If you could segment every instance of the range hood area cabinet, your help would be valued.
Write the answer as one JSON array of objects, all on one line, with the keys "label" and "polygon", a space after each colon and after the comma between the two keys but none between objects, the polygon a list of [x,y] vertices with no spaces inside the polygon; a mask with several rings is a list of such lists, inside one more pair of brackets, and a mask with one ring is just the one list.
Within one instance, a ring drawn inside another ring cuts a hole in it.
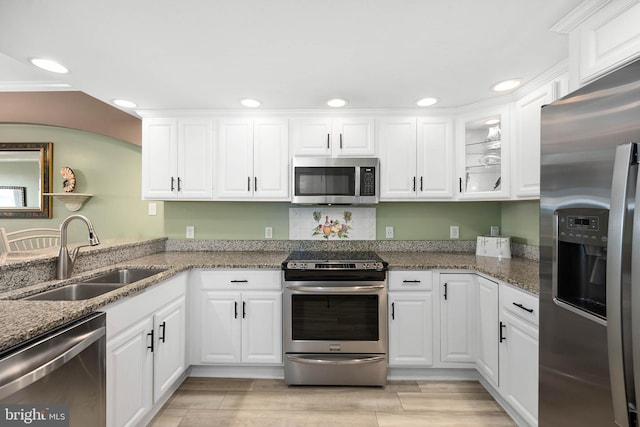
[{"label": "range hood area cabinet", "polygon": [[291,126],[292,155],[297,156],[305,155],[338,157],[343,156],[375,156],[376,152],[374,132],[375,124],[375,119],[370,117],[354,117],[337,119],[321,118],[307,118],[291,119]]},{"label": "range hood area cabinet", "polygon": [[401,200],[449,200],[453,198],[453,119],[445,117],[437,118],[391,117],[377,120],[377,134],[381,167],[381,201]]},{"label": "range hood area cabinet", "polygon": [[211,200],[213,196],[213,120],[204,118],[186,118],[182,119],[168,118],[150,118],[143,121],[142,165],[142,198],[148,200]]},{"label": "range hood area cabinet", "polygon": [[219,129],[216,147],[216,156],[217,178],[216,182],[218,198],[224,200],[277,200],[290,201],[289,180],[289,156],[288,121],[284,119],[268,119],[225,119],[219,121]]}]

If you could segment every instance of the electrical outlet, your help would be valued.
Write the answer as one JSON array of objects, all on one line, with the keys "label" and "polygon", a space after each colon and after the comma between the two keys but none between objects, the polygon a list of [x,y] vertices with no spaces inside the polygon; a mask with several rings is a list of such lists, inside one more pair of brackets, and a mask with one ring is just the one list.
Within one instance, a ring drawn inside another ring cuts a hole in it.
[{"label": "electrical outlet", "polygon": [[459,237],[459,226],[450,226],[450,239],[458,239]]},{"label": "electrical outlet", "polygon": [[155,202],[152,202],[148,203],[148,215],[151,216],[156,216],[157,214],[157,205]]},{"label": "electrical outlet", "polygon": [[386,238],[389,239],[393,239],[394,237],[394,230],[393,226],[387,226],[385,231],[386,233]]},{"label": "electrical outlet", "polygon": [[265,227],[265,238],[267,239],[271,239],[273,236],[273,231],[272,227]]},{"label": "electrical outlet", "polygon": [[499,226],[491,226],[490,229],[490,235],[493,236],[499,236],[500,232],[499,231]]},{"label": "electrical outlet", "polygon": [[186,238],[189,239],[193,239],[195,234],[195,227],[193,226],[186,226]]}]

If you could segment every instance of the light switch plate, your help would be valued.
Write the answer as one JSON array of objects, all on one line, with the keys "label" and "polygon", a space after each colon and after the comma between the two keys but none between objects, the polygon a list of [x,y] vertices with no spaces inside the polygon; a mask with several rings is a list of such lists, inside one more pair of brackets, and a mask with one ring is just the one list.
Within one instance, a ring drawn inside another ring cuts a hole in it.
[{"label": "light switch plate", "polygon": [[458,239],[459,237],[459,226],[450,226],[450,239]]},{"label": "light switch plate", "polygon": [[194,226],[186,226],[186,238],[188,239],[192,239],[194,238],[195,230]]},{"label": "light switch plate", "polygon": [[149,202],[151,203],[148,203],[148,215],[151,216],[156,216],[157,214],[157,203],[153,202]]},{"label": "light switch plate", "polygon": [[273,231],[272,227],[265,227],[265,238],[267,239],[271,239],[273,236]]}]

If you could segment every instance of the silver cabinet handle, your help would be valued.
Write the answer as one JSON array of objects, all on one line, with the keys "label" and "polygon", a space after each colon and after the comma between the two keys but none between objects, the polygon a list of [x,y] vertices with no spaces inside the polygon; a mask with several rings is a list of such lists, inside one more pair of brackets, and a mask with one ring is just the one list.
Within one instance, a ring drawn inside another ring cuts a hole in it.
[{"label": "silver cabinet handle", "polygon": [[171,191],[173,192],[175,189],[174,181],[175,181],[174,177],[172,175],[171,179],[170,190]]},{"label": "silver cabinet handle", "polygon": [[327,137],[327,149],[330,149],[330,135],[328,132]]},{"label": "silver cabinet handle", "polygon": [[630,166],[636,161],[637,149],[636,144],[625,144],[617,147],[615,157],[612,184],[608,233],[606,285],[607,319],[607,335],[609,359],[609,366],[614,418],[615,423],[622,427],[628,427],[628,407],[623,356],[624,355],[622,329],[622,285],[623,243],[624,235],[629,232],[625,218],[629,196],[628,191],[628,183],[631,171]]},{"label": "silver cabinet handle", "polygon": [[182,188],[181,187],[181,179],[179,176],[177,179],[177,191],[180,192]]},{"label": "silver cabinet handle", "polygon": [[248,177],[247,180],[247,191],[250,191],[251,189],[251,177]]}]

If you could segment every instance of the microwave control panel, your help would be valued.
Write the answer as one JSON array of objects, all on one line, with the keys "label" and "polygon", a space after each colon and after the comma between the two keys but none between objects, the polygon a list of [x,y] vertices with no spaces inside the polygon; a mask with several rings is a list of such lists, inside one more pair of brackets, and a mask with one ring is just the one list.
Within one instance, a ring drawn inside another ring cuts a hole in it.
[{"label": "microwave control panel", "polygon": [[375,167],[360,167],[360,196],[376,196],[375,179]]}]

